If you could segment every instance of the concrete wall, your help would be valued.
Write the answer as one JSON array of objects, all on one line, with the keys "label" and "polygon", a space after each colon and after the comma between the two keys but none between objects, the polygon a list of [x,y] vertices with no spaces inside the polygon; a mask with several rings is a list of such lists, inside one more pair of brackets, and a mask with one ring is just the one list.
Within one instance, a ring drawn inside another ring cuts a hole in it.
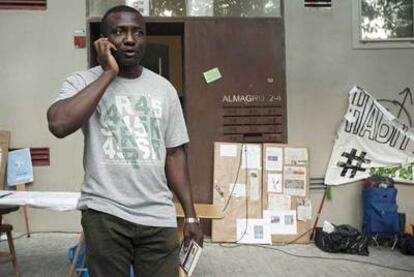
[{"label": "concrete wall", "polygon": [[[348,92],[355,85],[359,85],[377,98],[393,99],[396,93],[409,86],[414,91],[414,49],[353,49],[352,40],[352,1],[332,0],[333,8],[329,10],[305,9],[301,0],[287,0],[285,5],[287,79],[288,123],[288,140],[291,145],[305,145],[310,147],[311,157],[311,177],[323,177],[330,157],[336,130],[345,113],[348,102]],[[335,223],[347,223],[359,227],[361,220],[361,207],[360,194],[361,184],[355,183],[333,188],[333,201],[326,202],[322,217]],[[398,200],[400,211],[407,213],[412,223],[414,219],[414,186],[399,186]],[[322,193],[312,192],[314,212],[319,204]]]},{"label": "concrete wall", "polygon": [[[414,49],[352,49],[352,10],[351,1],[333,0],[333,9],[326,11],[304,9],[302,0],[286,0],[285,5],[287,77],[288,125],[289,144],[309,146],[311,153],[311,177],[323,177],[329,158],[336,129],[344,114],[347,104],[347,94],[353,85],[358,84],[378,98],[393,98],[395,93],[406,87],[414,88]],[[57,140],[48,133],[45,113],[67,73],[86,68],[86,50],[73,48],[73,29],[85,28],[85,0],[49,0],[47,11],[0,11],[0,79],[2,86],[0,97],[0,128],[12,131],[11,147],[36,146],[48,146],[51,151],[51,167],[35,167],[36,182],[29,188],[34,190],[79,191],[83,172],[81,167],[82,145],[82,136],[78,133],[63,140]],[[322,218],[337,223],[346,223],[359,226],[361,218],[360,183],[333,188],[333,200],[326,203]],[[63,213],[30,209],[30,219],[33,230],[80,230],[79,212]],[[408,214],[409,220],[414,221],[414,186],[399,186],[398,200],[401,211]],[[5,218],[20,231],[24,230],[23,217],[16,213]],[[312,193],[313,207],[317,209],[322,193],[317,191]]]},{"label": "concrete wall", "polygon": [[[83,173],[82,166],[83,138],[79,132],[63,140],[56,139],[49,133],[46,118],[46,110],[54,99],[65,77],[71,72],[86,68],[86,49],[75,49],[73,42],[73,33],[75,29],[85,29],[86,22],[85,18],[86,10],[85,0],[48,0],[48,11],[0,11],[0,81],[2,86],[0,94],[0,129],[11,130],[11,147],[50,147],[50,167],[34,167],[35,181],[28,189],[44,191],[79,191]],[[62,213],[36,209],[29,209],[30,224],[33,230],[80,230],[79,219],[79,212]],[[14,224],[17,231],[24,231],[23,217],[19,212],[7,216],[6,220]]]}]

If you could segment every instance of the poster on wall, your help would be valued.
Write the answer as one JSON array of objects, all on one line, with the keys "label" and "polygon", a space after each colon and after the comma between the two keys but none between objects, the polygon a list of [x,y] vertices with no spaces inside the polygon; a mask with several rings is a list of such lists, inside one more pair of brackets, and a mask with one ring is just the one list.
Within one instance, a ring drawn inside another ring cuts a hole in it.
[{"label": "poster on wall", "polygon": [[308,162],[308,153],[307,148],[291,148],[287,147],[286,149],[285,147],[285,164],[288,165],[306,165]]},{"label": "poster on wall", "polygon": [[291,195],[298,196],[304,196],[306,195],[307,177],[306,171],[306,167],[298,166],[285,166],[284,169],[284,193]]},{"label": "poster on wall", "polygon": [[28,147],[23,149],[15,150],[8,153],[7,170],[7,182],[8,186],[13,186],[33,182],[34,178],[30,150]]},{"label": "poster on wall", "polygon": [[261,169],[261,146],[256,144],[245,144],[241,147],[243,147],[242,159],[241,164],[241,168],[246,169]]},{"label": "poster on wall", "polygon": [[268,173],[267,182],[267,191],[270,193],[274,192],[275,193],[281,193],[282,191],[282,174],[278,173]]},{"label": "poster on wall", "polygon": [[279,194],[269,193],[268,196],[268,210],[290,210],[291,208],[291,196],[289,195],[283,194]]},{"label": "poster on wall", "polygon": [[349,102],[347,111],[337,131],[337,137],[334,144],[325,176],[325,183],[329,185],[338,185],[352,182],[364,179],[374,174],[391,177],[397,182],[414,183],[413,173],[414,157],[414,130],[402,123],[367,92],[358,87],[353,87],[349,93]]},{"label": "poster on wall", "polygon": [[297,219],[301,221],[306,221],[311,219],[312,217],[312,209],[311,200],[309,199],[297,199]]},{"label": "poster on wall", "polygon": [[297,234],[297,229],[296,210],[285,211],[281,211],[265,210],[263,212],[263,217],[265,221],[270,227],[270,231],[272,235],[278,235]]},{"label": "poster on wall", "polygon": [[246,244],[271,244],[271,239],[270,226],[266,223],[264,219],[247,219],[243,218],[241,219],[237,219],[237,243]]},{"label": "poster on wall", "polygon": [[282,170],[283,158],[283,148],[275,147],[267,147],[265,155],[266,155],[266,170],[271,171],[280,171]]}]

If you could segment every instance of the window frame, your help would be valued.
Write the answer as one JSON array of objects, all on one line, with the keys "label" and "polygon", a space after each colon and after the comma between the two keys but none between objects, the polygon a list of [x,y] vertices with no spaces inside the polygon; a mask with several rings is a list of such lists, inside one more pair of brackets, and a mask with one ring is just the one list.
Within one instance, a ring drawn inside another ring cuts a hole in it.
[{"label": "window frame", "polygon": [[[404,38],[399,38],[377,39],[362,39],[361,28],[361,8],[362,0],[352,0],[352,28],[353,44],[353,48],[358,49],[387,48],[414,48],[414,37]],[[413,29],[414,27],[414,12],[413,14]],[[413,10],[414,8],[414,0],[413,0]]]}]

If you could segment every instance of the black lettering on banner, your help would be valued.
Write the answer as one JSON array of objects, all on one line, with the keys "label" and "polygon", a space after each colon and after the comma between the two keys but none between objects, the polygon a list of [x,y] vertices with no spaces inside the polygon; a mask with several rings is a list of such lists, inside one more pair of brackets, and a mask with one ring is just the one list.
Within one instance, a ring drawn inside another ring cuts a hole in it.
[{"label": "black lettering on banner", "polygon": [[414,148],[414,146],[410,137],[407,133],[409,129],[404,126],[402,130],[393,125],[393,123],[387,120],[384,114],[373,99],[361,89],[360,89],[352,95],[351,106],[348,113],[351,114],[354,120],[350,121],[346,120],[344,128],[345,132],[382,144],[386,144],[391,147],[401,150],[410,151],[414,153],[410,148]]},{"label": "black lettering on banner", "polygon": [[[368,101],[368,95],[361,93],[360,94],[357,104],[358,107],[362,107],[362,112],[360,111],[358,111],[358,116],[356,121],[355,128],[353,131],[353,134],[357,135],[359,132],[360,131],[362,122],[365,116],[365,112],[367,107]],[[355,110],[354,114],[357,114]],[[362,97],[363,96],[364,96],[366,97]],[[362,100],[360,99],[362,98]]]},{"label": "black lettering on banner", "polygon": [[359,171],[363,172],[366,171],[366,168],[362,168],[362,164],[368,164],[371,162],[369,159],[365,159],[365,157],[367,153],[365,151],[361,151],[361,152],[360,156],[357,156],[357,150],[353,148],[352,149],[349,153],[345,152],[343,152],[341,156],[347,158],[346,162],[337,161],[337,166],[342,167],[343,167],[343,169],[340,174],[340,176],[345,177],[347,172],[350,170],[351,172],[349,178],[354,178],[357,172]]}]

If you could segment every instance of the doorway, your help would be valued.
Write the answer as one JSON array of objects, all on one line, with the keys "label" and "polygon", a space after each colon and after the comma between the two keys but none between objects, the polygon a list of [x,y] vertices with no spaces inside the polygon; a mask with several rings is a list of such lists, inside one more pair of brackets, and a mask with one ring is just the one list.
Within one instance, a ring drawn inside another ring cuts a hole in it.
[{"label": "doorway", "polygon": [[[212,203],[213,193],[214,142],[220,141],[250,143],[287,143],[287,117],[284,25],[283,18],[245,18],[201,17],[168,18],[150,17],[146,19],[148,45],[143,65],[167,78],[176,88],[182,104],[190,138],[187,150],[189,169],[194,201],[200,203]],[[89,22],[89,66],[97,65],[92,42],[99,37],[99,21]],[[204,73],[215,68],[222,77],[210,83],[205,80]],[[211,234],[208,222],[203,228],[206,234]]]}]

